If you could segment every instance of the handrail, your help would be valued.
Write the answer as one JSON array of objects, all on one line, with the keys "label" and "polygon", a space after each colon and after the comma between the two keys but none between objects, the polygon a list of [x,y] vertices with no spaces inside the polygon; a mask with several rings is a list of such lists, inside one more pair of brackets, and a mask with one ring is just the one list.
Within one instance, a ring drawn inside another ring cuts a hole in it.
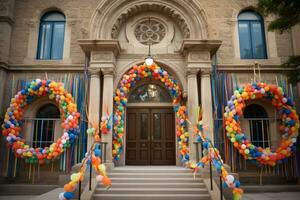
[{"label": "handrail", "polygon": [[[91,191],[92,183],[92,149],[93,151],[96,143],[100,144],[101,152],[101,160],[102,162],[104,158],[104,162],[101,163],[104,163],[106,159],[106,145],[108,144],[107,142],[95,141],[94,141],[90,148],[88,152],[88,155],[83,159],[81,168],[90,156],[90,162],[89,179],[89,191]],[[80,200],[81,198],[81,182],[80,180],[78,186],[79,184],[78,190],[79,188],[78,195],[78,199]],[[101,150],[104,148],[104,151]],[[104,146],[103,148],[101,147]]]},{"label": "handrail", "polygon": [[[196,159],[199,160],[203,157],[202,156],[203,142],[194,142],[194,143],[196,146]],[[213,186],[212,171],[212,165],[211,161],[212,163],[211,159],[209,162],[210,178],[210,187],[211,191],[213,190]],[[220,199],[223,200],[223,192],[222,181],[222,177],[220,174],[219,178],[220,188]],[[200,158],[199,149],[199,143],[200,145],[201,152],[201,156]],[[214,149],[215,149],[214,145],[213,148]]]}]

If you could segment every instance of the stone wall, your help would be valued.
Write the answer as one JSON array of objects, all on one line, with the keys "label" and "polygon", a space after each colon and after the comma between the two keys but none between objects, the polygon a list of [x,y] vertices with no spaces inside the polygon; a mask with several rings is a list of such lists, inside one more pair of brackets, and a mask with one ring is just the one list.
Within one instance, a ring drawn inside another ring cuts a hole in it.
[{"label": "stone wall", "polygon": [[[46,63],[50,65],[53,63],[61,65],[68,64],[82,64],[84,61],[84,55],[78,44],[77,40],[89,38],[91,28],[90,25],[95,12],[103,13],[103,10],[96,11],[96,7],[104,1],[90,0],[55,0],[47,1],[41,0],[19,1],[9,1],[5,0],[2,5],[1,15],[12,16],[14,20],[11,41],[11,46],[9,42],[10,29],[7,23],[6,24],[0,23],[1,30],[0,34],[2,41],[0,41],[1,48],[0,57],[1,61],[7,60],[8,54],[5,50],[9,51],[9,63],[14,66],[27,65],[42,65]],[[254,62],[251,60],[239,60],[239,50],[237,30],[237,15],[241,10],[252,7],[256,4],[256,0],[243,1],[237,0],[194,0],[200,7],[207,23],[208,39],[219,39],[223,41],[222,45],[218,52],[218,59],[220,64],[229,65],[236,65],[240,64],[249,65]],[[65,55],[63,61],[48,62],[35,60],[36,54],[40,17],[46,12],[53,9],[62,11],[66,16]],[[279,65],[281,60],[277,56],[283,59],[292,54],[292,43],[290,34],[268,33],[266,30],[266,35],[268,50],[268,60],[259,61],[264,64]],[[265,21],[266,27],[270,19],[266,17]],[[191,13],[183,13],[183,15],[188,15]],[[159,53],[159,49],[153,51]],[[7,6],[8,2],[11,3]]]}]

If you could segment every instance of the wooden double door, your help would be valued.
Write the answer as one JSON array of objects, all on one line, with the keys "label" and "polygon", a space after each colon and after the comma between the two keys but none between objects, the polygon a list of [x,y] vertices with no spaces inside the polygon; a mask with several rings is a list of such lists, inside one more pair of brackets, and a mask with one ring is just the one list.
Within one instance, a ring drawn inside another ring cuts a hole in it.
[{"label": "wooden double door", "polygon": [[126,165],[176,165],[175,153],[175,125],[174,112],[172,108],[127,108],[126,135]]}]

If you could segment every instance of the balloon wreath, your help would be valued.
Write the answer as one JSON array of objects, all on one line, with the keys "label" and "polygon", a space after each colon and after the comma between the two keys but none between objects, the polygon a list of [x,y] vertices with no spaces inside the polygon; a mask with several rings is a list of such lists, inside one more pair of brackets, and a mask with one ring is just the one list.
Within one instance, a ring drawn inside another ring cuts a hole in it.
[{"label": "balloon wreath", "polygon": [[[283,159],[290,156],[292,152],[296,149],[295,145],[297,140],[299,125],[299,118],[297,114],[294,102],[286,96],[281,87],[274,85],[269,85],[265,83],[252,83],[254,84],[249,84],[244,88],[235,91],[234,94],[228,102],[225,110],[224,117],[225,119],[227,136],[231,141],[236,149],[243,155],[245,159],[256,160],[258,164],[275,166],[277,163],[281,163]],[[264,99],[269,100],[279,113],[279,116],[281,120],[280,131],[282,135],[281,141],[279,146],[274,153],[268,148],[264,149],[261,147],[257,147],[250,142],[246,137],[245,133],[242,132],[239,119],[246,105],[246,101],[255,100],[258,99]]]},{"label": "balloon wreath", "polygon": [[[26,162],[33,164],[37,163],[42,164],[50,161],[58,157],[70,144],[74,142],[79,132],[78,121],[80,117],[80,113],[77,112],[77,107],[71,94],[66,91],[63,86],[63,83],[59,83],[49,80],[43,80],[37,79],[26,85],[26,88],[20,91],[11,99],[10,106],[7,110],[4,121],[2,134],[5,136],[8,144],[12,149],[17,157],[24,158]],[[44,96],[48,96],[50,100],[55,100],[59,106],[63,123],[62,122],[63,134],[59,139],[48,147],[43,148],[39,147],[35,148],[26,145],[21,132],[21,128],[23,123],[23,116],[27,105],[37,98],[43,97]]]},{"label": "balloon wreath", "polygon": [[127,99],[126,95],[131,88],[134,87],[137,81],[144,78],[152,78],[161,81],[167,87],[171,94],[173,101],[174,110],[175,110],[177,118],[176,121],[176,128],[177,138],[179,145],[181,159],[184,163],[189,160],[189,151],[188,147],[189,135],[187,131],[187,125],[185,120],[186,116],[186,108],[179,105],[182,93],[180,88],[177,82],[168,72],[157,65],[158,64],[153,63],[150,67],[144,64],[138,66],[136,65],[131,68],[127,73],[123,75],[122,79],[120,81],[118,89],[116,90],[114,100],[115,104],[115,108],[113,122],[114,120],[113,143],[113,156],[115,160],[119,160],[120,155],[123,151],[124,120],[125,108],[127,103]]}]

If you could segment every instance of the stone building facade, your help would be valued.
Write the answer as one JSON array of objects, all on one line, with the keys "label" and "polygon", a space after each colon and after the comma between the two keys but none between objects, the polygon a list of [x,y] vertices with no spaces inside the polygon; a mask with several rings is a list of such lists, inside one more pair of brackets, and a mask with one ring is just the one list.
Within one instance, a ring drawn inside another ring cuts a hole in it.
[{"label": "stone building facade", "polygon": [[[238,0],[91,0],[53,0],[49,1],[39,0],[0,0],[0,117],[2,118],[9,103],[10,98],[17,92],[17,82],[21,80],[30,81],[37,78],[42,79],[48,78],[53,80],[62,81],[66,75],[82,75],[87,68],[88,74],[88,83],[89,87],[87,105],[89,119],[94,123],[98,123],[105,111],[112,114],[114,107],[114,93],[122,77],[132,66],[144,63],[144,59],[148,52],[147,34],[143,28],[149,23],[155,26],[155,30],[150,30],[157,35],[152,40],[150,48],[151,52],[156,58],[155,62],[176,78],[183,92],[185,103],[190,114],[197,106],[201,105],[203,112],[203,122],[209,126],[207,132],[210,138],[216,141],[217,134],[214,125],[216,118],[214,92],[212,88],[212,73],[234,75],[237,86],[242,86],[255,80],[278,84],[280,75],[282,80],[286,81],[281,65],[290,55],[300,55],[300,47],[299,26],[290,32],[282,33],[268,31],[267,27],[273,17],[263,17],[263,36],[265,40],[266,57],[262,59],[241,59],[239,32],[239,14],[245,11],[253,11],[257,1],[253,0],[242,1]],[[62,59],[55,60],[47,59],[37,59],[41,19],[46,14],[53,11],[60,12],[65,16],[65,20]],[[112,164],[112,134],[103,135],[103,141],[108,142],[106,162]],[[132,108],[170,107],[171,102],[158,104],[142,103],[132,103]],[[275,115],[274,108],[263,102],[259,102],[267,111],[269,119]],[[196,148],[193,144],[195,137],[191,134],[190,138],[191,154],[192,159],[196,159]],[[124,152],[117,164],[126,165],[126,144]],[[253,74],[253,69],[256,62],[260,66],[259,73]],[[27,117],[34,116],[37,109],[29,109]],[[46,103],[40,100],[36,104],[28,106],[41,106]],[[92,141],[91,136],[87,136],[87,149]],[[157,84],[152,79],[144,84]],[[273,138],[278,138],[276,131],[272,131]],[[195,116],[191,115],[189,120],[196,122]],[[176,165],[182,165],[177,157]],[[272,129],[276,130],[276,125],[271,125]],[[245,129],[249,127],[246,122]],[[27,132],[29,139],[31,133]]]}]

